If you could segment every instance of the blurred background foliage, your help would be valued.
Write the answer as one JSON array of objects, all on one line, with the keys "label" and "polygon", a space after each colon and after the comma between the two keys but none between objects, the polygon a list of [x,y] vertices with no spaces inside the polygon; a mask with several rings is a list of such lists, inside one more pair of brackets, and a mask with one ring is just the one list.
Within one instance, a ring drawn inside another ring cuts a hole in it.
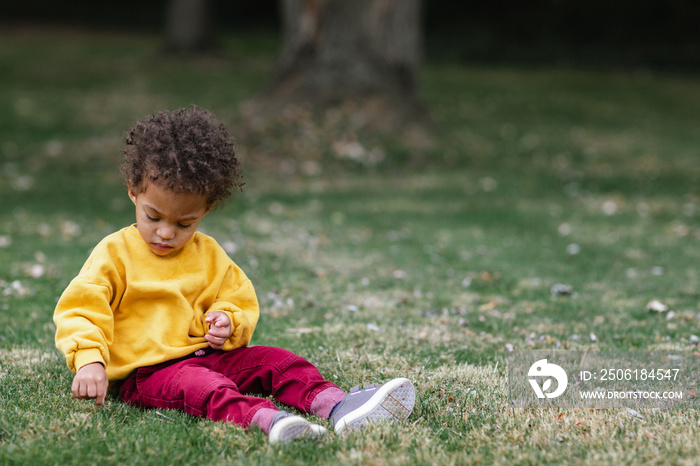
[{"label": "blurred background foliage", "polygon": [[[694,78],[700,63],[700,3],[690,0],[656,1],[577,2],[566,0],[467,2],[432,0],[422,1],[424,50],[418,85],[433,121],[431,135],[410,131],[398,141],[376,135],[359,140],[352,116],[358,112],[351,102],[317,117],[301,106],[280,113],[272,124],[259,126],[247,103],[272,80],[282,41],[279,3],[275,0],[248,2],[211,1],[215,46],[212,52],[200,56],[182,57],[164,54],[167,1],[65,2],[7,0],[0,5],[0,97],[1,181],[0,191],[11,206],[18,196],[25,202],[43,205],[47,211],[64,200],[80,198],[96,206],[110,205],[111,196],[102,199],[103,185],[120,186],[116,169],[120,157],[123,132],[137,119],[158,110],[195,104],[209,108],[232,128],[247,164],[282,177],[313,176],[333,170],[456,167],[508,170],[518,177],[525,165],[535,186],[538,174],[555,177],[558,183],[595,183],[598,190],[689,188],[697,181],[696,157],[698,88]],[[86,170],[100,176],[85,179]]]},{"label": "blurred background foliage", "polygon": [[[593,0],[584,2],[572,0],[536,0],[525,2],[513,0],[480,1],[424,0],[423,5],[426,56],[428,60],[499,63],[562,63],[592,66],[635,67],[697,71],[700,65],[700,37],[697,26],[700,21],[700,3],[693,0]],[[103,30],[150,32],[164,29],[167,0],[109,2],[29,0],[5,0],[0,6],[0,24],[60,24]],[[216,31],[222,33],[248,31],[279,32],[280,20],[278,0],[238,1],[210,0]]]}]

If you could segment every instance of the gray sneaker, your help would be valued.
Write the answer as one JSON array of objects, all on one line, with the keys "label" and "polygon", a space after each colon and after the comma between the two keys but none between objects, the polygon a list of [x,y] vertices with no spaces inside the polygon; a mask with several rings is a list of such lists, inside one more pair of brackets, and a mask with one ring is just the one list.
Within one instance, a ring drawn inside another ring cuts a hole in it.
[{"label": "gray sneaker", "polygon": [[269,439],[270,443],[287,442],[300,438],[316,438],[324,435],[328,431],[323,427],[313,423],[300,416],[281,411],[274,416],[269,431]]},{"label": "gray sneaker", "polygon": [[372,422],[392,419],[402,421],[408,418],[414,406],[415,400],[415,388],[407,378],[397,378],[377,387],[372,384],[363,389],[354,386],[332,412],[329,420],[334,427],[335,433],[340,434],[345,431],[362,428],[368,422]]}]

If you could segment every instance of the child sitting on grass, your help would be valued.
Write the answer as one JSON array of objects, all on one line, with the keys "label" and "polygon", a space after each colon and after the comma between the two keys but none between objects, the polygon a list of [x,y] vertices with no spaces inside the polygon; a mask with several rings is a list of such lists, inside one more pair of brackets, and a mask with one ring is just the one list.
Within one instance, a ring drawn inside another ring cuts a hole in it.
[{"label": "child sitting on grass", "polygon": [[259,316],[258,302],[252,283],[213,238],[196,231],[200,222],[213,207],[243,185],[233,143],[224,126],[208,112],[194,107],[170,112],[162,112],[136,124],[128,134],[122,171],[130,197],[136,208],[136,223],[104,238],[93,250],[80,272],[63,293],[55,309],[56,343],[74,374],[72,393],[77,399],[95,399],[97,406],[102,406],[109,388],[124,402],[144,408],[175,409],[214,420],[259,427],[274,442],[324,435],[326,429],[300,416],[278,410],[271,400],[247,394],[273,395],[277,402],[328,420],[336,433],[362,427],[366,422],[385,419],[406,420],[414,406],[415,392],[410,380],[398,377],[378,387],[354,388],[347,394],[323,377],[313,364],[283,348],[249,345]]}]

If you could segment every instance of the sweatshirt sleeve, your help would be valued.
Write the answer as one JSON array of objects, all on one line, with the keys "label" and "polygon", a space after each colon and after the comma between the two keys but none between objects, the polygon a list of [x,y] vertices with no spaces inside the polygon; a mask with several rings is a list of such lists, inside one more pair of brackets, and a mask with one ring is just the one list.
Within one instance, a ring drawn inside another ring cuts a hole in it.
[{"label": "sweatshirt sleeve", "polygon": [[232,324],[232,333],[222,350],[230,350],[240,347],[247,346],[250,342],[259,317],[259,305],[252,283],[234,263],[228,269],[224,278],[216,300],[207,312],[222,311],[228,315]]},{"label": "sweatshirt sleeve", "polygon": [[104,261],[96,261],[91,257],[78,275],[68,286],[58,301],[53,318],[56,328],[55,342],[58,349],[65,355],[67,364],[71,371],[77,372],[82,366],[99,361],[106,367],[109,362],[109,345],[113,341],[114,325],[113,312],[111,305],[115,298],[115,278],[118,274],[114,268]]}]

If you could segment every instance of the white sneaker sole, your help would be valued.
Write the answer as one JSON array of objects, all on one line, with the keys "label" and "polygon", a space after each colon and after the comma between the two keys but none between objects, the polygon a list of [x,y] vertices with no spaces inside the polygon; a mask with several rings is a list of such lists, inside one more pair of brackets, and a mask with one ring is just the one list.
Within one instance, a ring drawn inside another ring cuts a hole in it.
[{"label": "white sneaker sole", "polygon": [[274,424],[269,434],[269,443],[288,442],[300,438],[316,438],[324,435],[327,431],[324,427],[312,423],[299,416],[289,416],[281,419]]},{"label": "white sneaker sole", "polygon": [[415,404],[415,390],[411,381],[405,378],[398,378],[390,381],[381,386],[377,391],[366,403],[339,419],[334,428],[337,435],[349,430],[359,429],[367,422],[374,422],[392,419],[403,421],[408,418]]}]

